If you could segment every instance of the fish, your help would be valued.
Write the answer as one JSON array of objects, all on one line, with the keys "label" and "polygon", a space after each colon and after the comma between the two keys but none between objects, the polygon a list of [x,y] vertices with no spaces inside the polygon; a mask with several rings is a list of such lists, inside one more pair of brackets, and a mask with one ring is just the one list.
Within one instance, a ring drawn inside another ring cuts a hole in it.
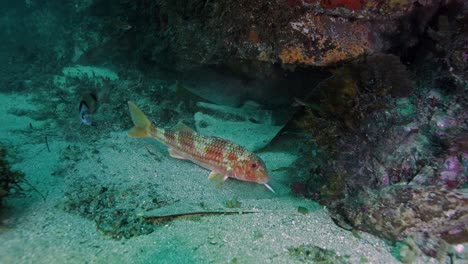
[{"label": "fish", "polygon": [[81,124],[88,125],[92,125],[92,115],[96,112],[98,104],[98,100],[96,95],[94,93],[90,92],[85,94],[80,102],[79,107],[79,116],[81,123]]},{"label": "fish", "polygon": [[135,126],[128,131],[128,136],[139,138],[153,138],[167,146],[170,156],[179,159],[189,160],[198,165],[211,171],[208,178],[216,181],[223,182],[229,178],[261,184],[274,193],[276,192],[267,184],[270,178],[264,161],[259,157],[242,146],[228,140],[217,137],[204,135],[198,133],[182,123],[178,123],[175,130],[168,130],[156,127],[138,107],[133,102],[129,101],[128,104],[131,118]]}]

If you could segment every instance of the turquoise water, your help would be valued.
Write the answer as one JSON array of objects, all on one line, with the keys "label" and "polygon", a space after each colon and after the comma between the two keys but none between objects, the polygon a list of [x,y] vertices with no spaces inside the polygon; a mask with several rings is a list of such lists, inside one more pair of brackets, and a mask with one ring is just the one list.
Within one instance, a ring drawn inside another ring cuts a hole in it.
[{"label": "turquoise water", "polygon": [[[197,16],[221,3],[146,1],[31,1],[1,3],[0,92],[0,263],[396,263],[400,262],[461,263],[467,259],[466,242],[468,215],[466,191],[467,148],[466,139],[466,59],[455,60],[452,71],[448,71],[426,35],[420,36],[421,46],[398,50],[398,45],[384,53],[371,54],[338,64],[307,66],[302,63],[285,64],[246,53],[215,49],[220,43],[216,35],[196,35],[215,21],[227,28],[225,12],[206,21]],[[177,149],[170,141],[130,137],[127,132],[134,126],[128,107],[128,100],[138,105],[155,127],[176,133],[165,136],[185,145]],[[181,123],[210,139],[201,143],[196,136],[182,138],[176,127]],[[246,149],[233,153],[223,147],[210,145],[214,137],[227,140]],[[246,180],[245,175],[260,168],[268,171],[270,191],[260,179]],[[452,19],[449,11],[439,11],[438,33],[442,34],[444,18]],[[246,42],[263,47],[254,33],[248,33]],[[207,160],[227,160],[220,172]],[[196,150],[199,160],[190,160],[185,149]],[[461,26],[456,17],[452,31]],[[244,160],[247,150],[255,158]],[[219,175],[209,180],[211,170]]]}]

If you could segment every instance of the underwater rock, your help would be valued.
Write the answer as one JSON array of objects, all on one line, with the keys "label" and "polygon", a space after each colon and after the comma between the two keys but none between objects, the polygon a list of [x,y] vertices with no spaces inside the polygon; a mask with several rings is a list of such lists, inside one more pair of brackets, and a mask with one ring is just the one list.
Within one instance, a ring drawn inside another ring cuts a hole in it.
[{"label": "underwater rock", "polygon": [[[400,241],[409,237],[423,254],[433,257],[446,256],[450,248],[448,244],[466,243],[468,235],[468,199],[466,195],[458,193],[453,189],[466,188],[467,179],[466,174],[468,153],[466,101],[466,92],[455,90],[449,93],[427,84],[427,77],[416,77],[413,85],[410,76],[390,55],[378,56],[366,60],[369,65],[346,66],[334,71],[334,75],[322,82],[311,95],[312,100],[305,100],[305,113],[297,123],[314,137],[312,143],[317,145],[320,156],[310,154],[299,161],[294,167],[308,168],[309,174],[290,186],[292,191],[305,197],[316,199],[331,209],[332,215],[342,227],[360,229],[393,241]],[[412,254],[419,255],[418,250],[404,253],[407,259],[412,259]],[[387,65],[393,70],[384,70]],[[315,165],[309,165],[312,158]]]},{"label": "underwater rock", "polygon": [[463,161],[460,161],[460,157],[454,156],[450,156],[444,161],[443,169],[440,173],[440,185],[445,186],[451,189],[457,188],[462,186],[467,181],[467,177],[463,163],[467,163],[468,154],[464,153],[462,157]]},{"label": "underwater rock", "polygon": [[345,255],[346,256],[339,256],[335,251],[331,250],[323,249],[319,247],[312,245],[302,245],[298,247],[291,247],[287,249],[291,257],[301,262],[310,263],[335,263],[342,264],[349,263],[349,256]]},{"label": "underwater rock", "polygon": [[[362,60],[335,70],[333,75],[317,85],[303,102],[305,110],[300,119],[296,119],[296,125],[313,135],[313,143],[325,154],[313,158],[318,167],[310,170],[310,178],[303,180],[306,184],[303,189],[313,193],[318,193],[325,203],[332,202],[346,193],[357,193],[365,187],[375,188],[400,183],[408,183],[429,163],[425,160],[432,154],[426,136],[422,134],[415,119],[417,112],[413,101],[405,97],[413,91],[413,84],[410,74],[394,55],[375,54]],[[303,165],[296,165],[301,167],[308,166],[310,157],[306,157]],[[308,198],[310,194],[302,194]],[[393,74],[386,74],[389,70]]]},{"label": "underwater rock", "polygon": [[[234,58],[283,64],[324,66],[352,59],[367,53],[382,52],[394,44],[385,36],[399,35],[400,43],[411,45],[416,42],[410,27],[406,26],[398,27],[412,20],[413,28],[422,30],[441,1],[434,0],[415,3],[408,0],[390,2],[378,0],[369,1],[365,3],[360,1],[283,1],[269,2],[244,0],[233,2],[223,2],[217,1],[206,3],[202,1],[193,1],[188,5],[184,5],[160,1],[160,17],[172,17],[159,26],[171,30],[171,44],[167,47],[179,68],[189,67],[194,63],[209,64],[230,61]],[[182,16],[186,19],[177,19]],[[182,47],[192,47],[187,49]]]},{"label": "underwater rock", "polygon": [[436,61],[445,68],[442,73],[438,76],[438,82],[446,91],[450,92],[454,90],[464,90],[468,84],[468,32],[466,26],[468,22],[468,5],[467,1],[448,1],[446,6],[433,20],[432,25],[427,28],[427,32],[428,38],[433,42],[432,53]]},{"label": "underwater rock", "polygon": [[[411,236],[414,241],[427,256],[435,257],[442,253],[438,251],[445,251],[444,243],[455,244],[468,242],[468,198],[466,194],[432,186],[428,187],[404,186],[391,186],[376,192],[369,191],[365,193],[361,193],[358,197],[348,198],[332,210],[340,213],[353,227],[393,241],[400,241]],[[338,222],[344,221],[339,219]]]},{"label": "underwater rock", "polygon": [[[394,104],[398,104],[397,98],[408,96],[413,90],[413,85],[410,74],[397,56],[393,55],[377,53],[366,57],[355,62],[333,70],[333,75],[322,81],[310,91],[306,98],[302,99],[303,104],[308,109],[317,117],[324,117],[327,119],[335,119],[338,123],[335,122],[335,126],[356,129],[361,126],[366,122],[374,122],[372,115],[381,113],[392,108]],[[404,113],[395,113],[407,116],[412,115],[412,107],[411,103],[400,99],[403,103],[400,108],[410,108]],[[315,125],[307,124],[304,125],[311,125],[310,129],[314,130]],[[384,116],[377,118],[382,119],[390,119]],[[374,128],[376,124],[369,124]]]},{"label": "underwater rock", "polygon": [[[437,185],[452,189],[459,188],[468,182],[467,170],[468,154],[468,129],[466,125],[468,118],[468,111],[466,111],[467,101],[458,100],[461,102],[450,102],[446,103],[441,100],[441,102],[446,104],[443,111],[436,108],[430,122],[433,133],[432,137],[435,155],[439,156],[439,168],[436,174]],[[451,97],[455,99],[457,97]]]},{"label": "underwater rock", "polygon": [[258,150],[266,146],[277,134],[283,127],[288,120],[279,120],[283,122],[278,124],[273,115],[273,111],[262,109],[260,105],[250,101],[245,103],[242,107],[238,108],[231,107],[199,102],[197,105],[200,108],[200,112],[195,113],[194,117],[197,130],[201,134],[220,137],[231,141],[241,145],[252,151]]},{"label": "underwater rock", "polygon": [[[425,91],[426,87],[414,89],[410,76],[394,56],[377,54],[366,59],[364,64],[345,66],[336,70],[332,76],[320,83],[317,87],[304,102],[305,110],[300,119],[295,119],[298,125],[313,136],[315,145],[326,154],[321,160],[314,158],[319,166],[319,170],[312,169],[309,178],[303,179],[304,187],[310,194],[302,194],[308,198],[312,193],[319,193],[322,201],[333,204],[341,195],[353,195],[368,188],[375,189],[398,184],[406,184],[426,186],[433,185],[453,189],[462,187],[467,182],[466,169],[468,146],[466,122],[468,118],[466,110],[466,100],[463,92],[443,95],[433,89]],[[387,68],[391,68],[392,74],[386,75]],[[302,167],[308,166],[307,156]],[[412,93],[418,94],[410,97],[402,97]]]},{"label": "underwater rock", "polygon": [[65,77],[83,79],[81,78],[86,78],[90,79],[94,78],[113,81],[118,80],[119,78],[117,74],[111,70],[106,68],[92,66],[88,66],[76,65],[77,66],[67,67],[63,68],[62,72]]},{"label": "underwater rock", "polygon": [[3,198],[13,193],[22,191],[22,189],[19,185],[24,179],[24,173],[16,170],[12,170],[10,162],[7,159],[7,151],[6,147],[0,144],[0,209],[2,206]]},{"label": "underwater rock", "polygon": [[[419,34],[423,32],[428,22],[444,1],[438,0],[422,1],[402,0],[389,2],[382,0],[360,1],[325,0],[317,1],[300,0],[296,1],[261,1],[257,0],[223,1],[204,1],[200,0],[182,1],[163,0],[159,1],[138,0],[110,3],[111,7],[103,4],[91,5],[88,10],[82,11],[91,14],[99,13],[102,17],[110,16],[109,10],[121,14],[126,23],[131,26],[131,30],[101,30],[101,34],[111,40],[85,50],[96,55],[100,53],[105,54],[109,47],[119,47],[115,52],[128,53],[123,57],[140,59],[142,65],[152,62],[163,68],[182,71],[208,65],[230,65],[239,70],[239,65],[255,65],[259,72],[270,69],[272,63],[282,64],[285,68],[299,66],[327,66],[357,58],[363,55],[386,51],[392,48],[412,47],[418,42]],[[112,21],[116,18],[108,18],[108,28],[117,28]]]},{"label": "underwater rock", "polygon": [[261,109],[260,105],[252,101],[246,101],[241,108],[237,108],[231,107],[213,104],[201,102],[198,102],[197,105],[203,112],[212,116],[229,120],[238,121],[249,121],[253,123],[269,125],[274,125],[273,112],[270,110]]},{"label": "underwater rock", "polygon": [[401,242],[397,242],[393,250],[393,255],[399,260],[403,263],[416,263],[419,259],[419,262],[424,255],[430,256],[436,259],[440,263],[454,263],[453,258],[455,257],[459,259],[467,259],[462,256],[460,257],[455,255],[457,245],[453,247],[449,245],[444,241],[436,237],[430,235],[426,233],[424,234],[418,233],[420,234],[413,234],[409,236]]}]

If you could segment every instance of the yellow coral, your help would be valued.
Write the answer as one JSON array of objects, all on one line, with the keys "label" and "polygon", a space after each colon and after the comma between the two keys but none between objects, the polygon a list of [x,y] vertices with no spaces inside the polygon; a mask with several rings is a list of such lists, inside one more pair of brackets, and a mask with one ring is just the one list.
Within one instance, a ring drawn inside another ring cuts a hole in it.
[{"label": "yellow coral", "polygon": [[339,62],[348,58],[346,52],[341,51],[336,49],[330,49],[332,50],[328,50],[323,56],[321,62],[322,65],[326,65],[334,63]]},{"label": "yellow coral", "polygon": [[327,51],[323,56],[321,62],[322,65],[327,65],[335,63],[340,62],[349,58],[354,58],[364,54],[365,53],[365,49],[361,46],[357,44],[351,44],[346,46],[346,52],[337,48]]},{"label": "yellow coral", "polygon": [[304,51],[302,47],[290,47],[288,48],[284,48],[278,56],[284,65],[285,64],[289,64],[302,63],[307,65],[311,65],[315,63],[315,58],[314,56],[310,56],[304,55]]}]

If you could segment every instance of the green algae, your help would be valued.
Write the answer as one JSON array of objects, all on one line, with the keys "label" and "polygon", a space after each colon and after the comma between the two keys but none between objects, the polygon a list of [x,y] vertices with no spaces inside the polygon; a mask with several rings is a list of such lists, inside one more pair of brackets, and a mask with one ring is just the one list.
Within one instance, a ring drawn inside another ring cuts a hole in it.
[{"label": "green algae", "polygon": [[344,264],[349,262],[349,256],[345,255],[346,256],[339,256],[335,251],[331,250],[323,249],[319,247],[312,245],[302,245],[298,247],[292,247],[288,248],[289,253],[291,257],[301,262],[325,264],[332,263]]},{"label": "green algae", "polygon": [[308,209],[304,207],[300,206],[299,206],[297,210],[298,210],[298,212],[305,215],[310,213]]},{"label": "green algae", "polygon": [[226,201],[226,208],[239,208],[241,207],[241,203],[235,196],[233,199]]}]

